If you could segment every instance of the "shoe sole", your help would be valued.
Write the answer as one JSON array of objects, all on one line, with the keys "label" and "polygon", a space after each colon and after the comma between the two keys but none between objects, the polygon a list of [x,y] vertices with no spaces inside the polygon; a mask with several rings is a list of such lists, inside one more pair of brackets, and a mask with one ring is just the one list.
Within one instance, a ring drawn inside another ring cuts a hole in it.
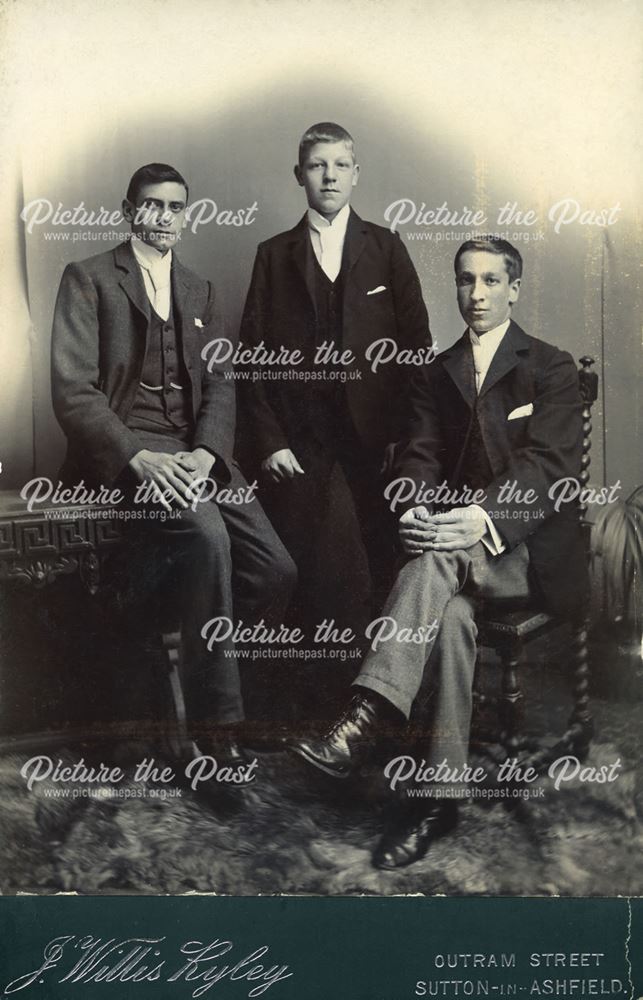
[{"label": "shoe sole", "polygon": [[301,749],[290,746],[288,748],[289,752],[296,755],[317,769],[334,778],[344,780],[350,776],[351,771],[341,772],[335,769],[330,768],[311,756]]}]

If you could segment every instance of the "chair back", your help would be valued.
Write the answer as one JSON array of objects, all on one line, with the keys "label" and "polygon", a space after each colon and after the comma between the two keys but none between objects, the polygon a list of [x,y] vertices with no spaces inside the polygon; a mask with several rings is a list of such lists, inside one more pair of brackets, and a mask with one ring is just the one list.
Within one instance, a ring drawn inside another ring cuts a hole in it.
[{"label": "chair back", "polygon": [[[580,391],[583,402],[582,416],[583,422],[582,426],[583,434],[581,465],[579,480],[583,491],[589,480],[589,468],[591,460],[592,430],[591,409],[598,396],[598,374],[590,369],[596,360],[587,356],[580,357],[579,380]],[[587,509],[587,502],[582,499],[582,491],[579,506],[579,516],[586,538],[586,542],[589,550],[589,532],[590,526],[586,519]]]}]

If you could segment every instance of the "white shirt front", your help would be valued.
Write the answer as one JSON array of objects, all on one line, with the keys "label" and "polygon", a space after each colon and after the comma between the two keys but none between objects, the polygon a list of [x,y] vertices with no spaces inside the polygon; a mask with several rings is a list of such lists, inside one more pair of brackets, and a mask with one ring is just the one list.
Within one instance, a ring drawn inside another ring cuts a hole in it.
[{"label": "white shirt front", "polygon": [[508,319],[501,325],[481,335],[476,334],[470,327],[468,331],[472,350],[475,372],[476,384],[476,391],[479,393],[494,356],[512,320]]},{"label": "white shirt front", "polygon": [[347,203],[331,222],[314,209],[309,207],[307,213],[311,243],[318,262],[330,280],[334,282],[340,271],[344,244],[350,212],[350,207]]},{"label": "white shirt front", "polygon": [[[494,356],[512,320],[509,319],[497,327],[481,335],[477,334],[469,328],[468,331],[471,344],[475,370],[476,390],[479,393]],[[501,555],[505,550],[505,546],[500,535],[488,514],[478,505],[471,505],[483,514],[487,525],[487,533],[480,539],[492,555]]]},{"label": "white shirt front", "polygon": [[139,239],[132,239],[131,243],[133,252],[142,272],[145,287],[149,301],[161,319],[167,320],[170,314],[171,294],[171,273],[172,251],[168,250],[165,254],[161,254],[157,249],[143,242]]}]

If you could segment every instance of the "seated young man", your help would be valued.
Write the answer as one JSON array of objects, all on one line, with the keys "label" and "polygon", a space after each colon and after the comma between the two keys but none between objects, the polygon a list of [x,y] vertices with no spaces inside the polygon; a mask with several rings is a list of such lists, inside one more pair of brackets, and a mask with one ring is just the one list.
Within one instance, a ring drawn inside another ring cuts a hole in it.
[{"label": "seated young man", "polygon": [[[138,168],[130,182],[122,209],[131,226],[132,239],[107,252],[69,265],[63,274],[55,309],[52,349],[52,375],[54,410],[69,442],[63,475],[67,480],[122,487],[129,502],[134,502],[137,485],[148,482],[148,516],[132,522],[153,550],[166,549],[181,575],[173,596],[181,619],[184,650],[184,693],[189,724],[202,752],[214,746],[235,760],[237,756],[233,726],[244,718],[238,667],[231,641],[208,646],[200,631],[215,615],[252,621],[267,614],[279,622],[294,582],[295,568],[232,458],[235,420],[235,383],[221,369],[210,370],[200,354],[213,335],[213,287],[182,264],[174,249],[183,227],[188,197],[188,184],[173,166],[155,163]],[[195,502],[197,480],[224,485],[248,503]],[[158,576],[160,569],[149,566],[149,577]],[[178,509],[178,517],[166,516],[172,507]]]},{"label": "seated young man", "polygon": [[[517,250],[503,239],[488,238],[464,243],[455,256],[455,273],[459,310],[468,327],[461,338],[422,371],[415,384],[409,440],[396,458],[393,480],[404,480],[405,496],[437,488],[445,481],[456,500],[449,511],[435,513],[426,504],[408,499],[399,520],[399,534],[406,558],[381,614],[394,620],[396,634],[421,635],[421,642],[382,641],[366,657],[355,683],[355,698],[323,738],[294,741],[290,748],[310,764],[336,777],[346,777],[371,754],[381,730],[408,719],[428,670],[438,674],[432,742],[423,754],[429,769],[445,761],[452,775],[461,774],[467,760],[476,651],[475,606],[480,599],[533,598],[557,614],[572,614],[582,603],[587,588],[587,570],[576,508],[556,512],[549,491],[557,480],[579,474],[582,442],[581,402],[576,367],[569,353],[526,334],[512,319],[511,310],[519,295],[523,262]],[[410,799],[375,850],[374,863],[385,870],[407,865],[423,857],[434,838],[455,826],[457,815],[453,792],[462,788],[457,777],[451,785],[440,784],[440,798]],[[393,497],[400,484],[392,482],[387,493]]]}]

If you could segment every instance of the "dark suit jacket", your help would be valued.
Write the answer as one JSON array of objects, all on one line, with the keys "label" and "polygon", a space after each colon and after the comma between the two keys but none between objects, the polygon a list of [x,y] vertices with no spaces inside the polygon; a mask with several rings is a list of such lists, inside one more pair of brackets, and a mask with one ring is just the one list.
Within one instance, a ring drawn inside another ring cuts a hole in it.
[{"label": "dark suit jacket", "polygon": [[[402,347],[415,349],[431,345],[427,314],[417,273],[398,234],[363,220],[351,210],[347,229],[345,249],[347,268],[344,290],[342,348],[352,350],[357,362],[346,370],[359,369],[363,377],[345,383],[348,407],[360,440],[370,449],[379,450],[400,438],[405,418],[408,378],[413,368],[390,363],[373,373],[364,358],[365,349],[378,338],[391,337]],[[314,298],[314,258],[306,214],[296,227],[259,245],[242,321],[240,339],[246,345],[256,345],[263,341],[266,346],[303,350],[305,360],[298,370],[321,371],[322,365],[312,365],[315,347],[316,321]],[[252,440],[253,457],[259,461],[278,450],[289,447],[296,451],[297,442],[310,436],[315,411],[310,404],[313,382],[278,380],[239,383],[244,426]],[[384,285],[384,292],[366,294]]]},{"label": "dark suit jacket", "polygon": [[[110,251],[67,266],[63,275],[55,308],[52,341],[52,386],[54,411],[68,439],[69,448],[63,474],[69,479],[80,473],[96,484],[112,485],[140,447],[135,433],[127,428],[125,421],[134,401],[145,356],[150,307],[140,268],[128,242]],[[215,336],[212,329],[214,293],[210,284],[182,265],[174,252],[171,275],[175,323],[180,334],[184,360],[190,380],[192,408],[195,427],[192,447],[205,446],[227,463],[231,461],[235,422],[235,381],[226,377],[222,366],[210,373],[200,355],[204,346]]]},{"label": "dark suit jacket", "polygon": [[[579,476],[582,450],[582,407],[576,367],[570,354],[529,336],[513,320],[493,359],[478,398],[479,425],[493,475],[485,491],[487,499],[483,505],[510,550],[524,541],[528,546],[534,581],[548,606],[560,613],[570,613],[581,604],[587,589],[587,568],[576,504],[567,504],[557,513],[548,492],[557,479]],[[445,479],[454,487],[467,473],[461,466],[476,397],[470,338],[467,333],[421,372],[413,386],[410,440],[397,454],[392,477],[407,476],[427,487],[436,487]],[[520,490],[534,489],[538,499],[530,505],[500,500],[499,493],[505,481],[516,481]],[[531,403],[533,414],[508,421],[511,411]]]}]

